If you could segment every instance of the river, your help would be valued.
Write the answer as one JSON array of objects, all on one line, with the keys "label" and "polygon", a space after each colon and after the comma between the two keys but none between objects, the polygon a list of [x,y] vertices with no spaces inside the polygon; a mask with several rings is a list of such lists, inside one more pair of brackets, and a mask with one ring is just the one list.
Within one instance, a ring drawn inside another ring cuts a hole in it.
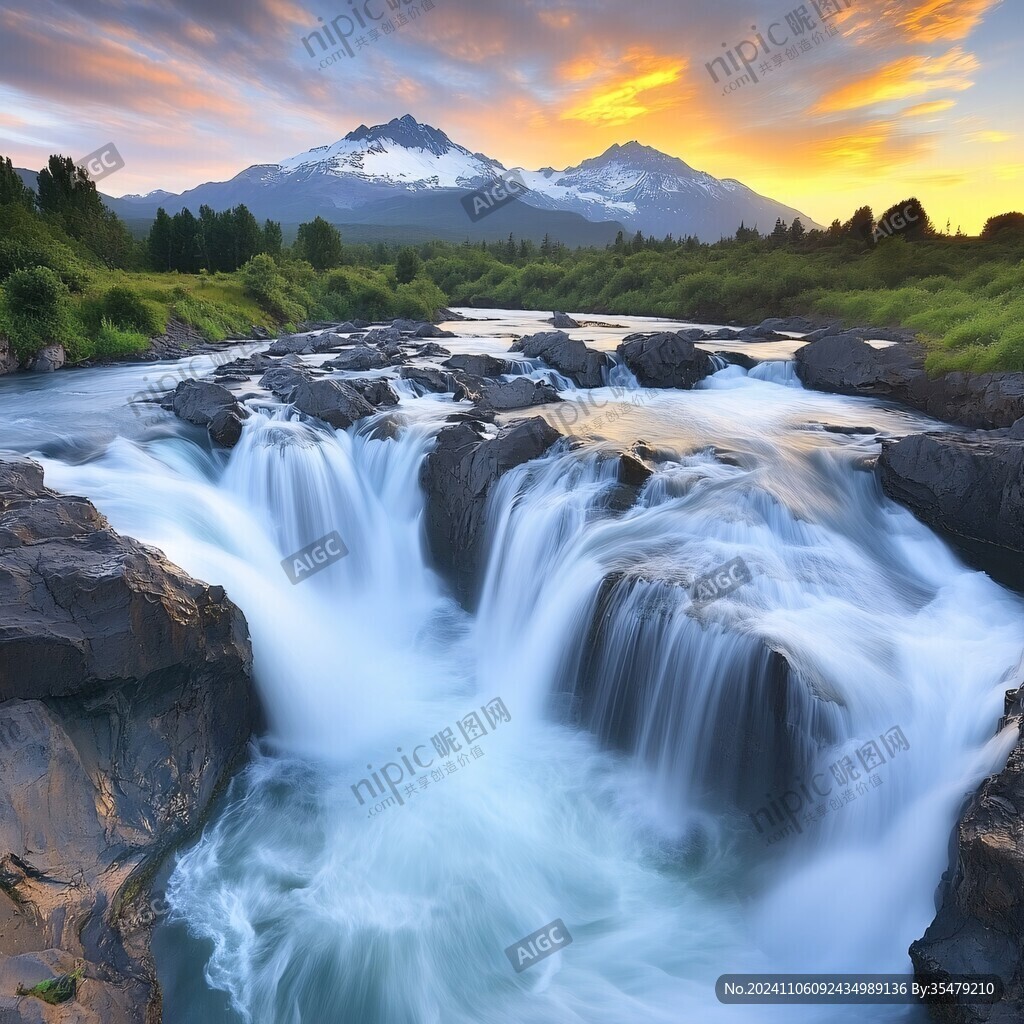
[{"label": "river", "polygon": [[[883,496],[868,465],[881,437],[947,427],[886,403],[804,391],[789,361],[795,342],[743,347],[767,362],[749,372],[728,365],[690,392],[643,390],[618,366],[607,388],[585,393],[533,363],[520,369],[558,384],[566,401],[543,412],[580,439],[504,476],[492,495],[486,576],[476,611],[463,611],[425,556],[419,468],[454,403],[402,383],[398,440],[375,439],[376,416],[343,433],[305,422],[262,393],[234,451],[211,450],[204,434],[138,398],[213,367],[214,358],[0,379],[0,448],[35,455],[51,488],[89,496],[118,530],[159,548],[196,578],[223,585],[248,618],[268,728],[201,836],[163,874],[168,906],[154,939],[167,1024],[570,1024],[921,1021],[920,1011],[906,1006],[723,1006],[714,995],[718,976],[736,972],[911,972],[907,947],[930,923],[954,825],[966,795],[1002,763],[1015,736],[993,734],[1024,642],[1024,600],[962,563],[941,539]],[[463,310],[486,321],[452,323],[451,351],[505,355],[512,337],[542,329],[542,312]],[[296,587],[281,569],[282,558],[336,529],[350,554]],[[642,439],[658,468],[631,508],[615,505],[616,452]],[[518,974],[504,949],[558,918],[573,944]],[[680,584],[741,558],[749,581],[711,603],[694,603]],[[584,333],[609,351],[629,332],[691,325],[608,316],[611,326]],[[375,773],[401,775],[398,800],[362,801]],[[460,729],[474,711],[485,735]]]}]

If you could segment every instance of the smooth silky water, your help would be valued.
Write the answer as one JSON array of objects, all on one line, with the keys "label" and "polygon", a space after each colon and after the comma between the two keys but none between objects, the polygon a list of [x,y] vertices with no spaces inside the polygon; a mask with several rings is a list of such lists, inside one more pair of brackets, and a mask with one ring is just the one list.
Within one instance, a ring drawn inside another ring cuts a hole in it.
[{"label": "smooth silky water", "polygon": [[[464,612],[425,559],[419,467],[454,403],[401,385],[399,440],[372,439],[376,417],[342,433],[304,422],[264,394],[233,452],[211,451],[203,433],[136,399],[156,379],[209,372],[212,356],[181,365],[106,368],[0,381],[0,448],[36,455],[52,488],[89,496],[119,531],[156,546],[195,577],[223,585],[248,619],[268,728],[202,834],[164,874],[171,911],[154,938],[167,1024],[462,1024],[919,1021],[918,1009],[876,1006],[721,1006],[713,993],[719,974],[745,972],[910,972],[907,947],[930,923],[954,824],[966,795],[1003,762],[1015,735],[993,735],[1024,643],[1024,601],[962,563],[941,540],[882,495],[866,464],[883,436],[946,427],[886,404],[803,391],[782,342],[778,358],[749,372],[727,366],[691,392],[641,390],[623,366],[611,371],[608,387],[587,393],[532,362],[516,368],[561,386],[566,401],[540,410],[582,441],[509,473],[493,491],[486,571],[475,613]],[[756,830],[756,811],[896,725],[909,743],[876,771],[880,782],[848,803],[781,836]],[[452,350],[504,353],[513,335],[542,329],[541,315],[488,310],[495,323],[456,323]],[[658,469],[630,509],[616,511],[616,452],[640,440],[659,455]],[[512,971],[503,949],[558,917],[574,943],[521,975]],[[469,748],[439,759],[431,739],[497,697],[510,715]],[[295,587],[280,559],[337,529],[351,554]],[[401,780],[402,803],[358,803],[351,787],[415,751],[429,767]],[[692,605],[688,582],[740,556],[752,581],[710,605]],[[669,325],[613,316],[596,335],[606,350],[631,331]],[[434,781],[433,770],[450,760],[456,769]]]}]

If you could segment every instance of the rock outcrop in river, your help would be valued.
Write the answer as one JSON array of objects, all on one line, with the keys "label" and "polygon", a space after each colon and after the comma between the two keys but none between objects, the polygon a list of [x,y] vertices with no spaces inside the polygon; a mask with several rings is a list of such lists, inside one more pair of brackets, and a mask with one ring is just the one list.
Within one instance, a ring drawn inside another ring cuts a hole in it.
[{"label": "rock outcrop in river", "polygon": [[[133,902],[144,898],[152,872],[173,848],[200,826],[217,792],[241,758],[260,715],[250,679],[251,653],[245,619],[221,588],[192,580],[151,548],[117,534],[88,500],[50,492],[36,463],[22,460],[0,463],[0,604],[5,609],[0,628],[0,1020],[7,1024],[61,1020],[83,1024],[151,1024],[159,1019],[159,991],[149,953],[149,929],[125,927]],[[84,972],[73,1009],[49,1010],[34,997],[16,997],[17,985],[28,987],[79,966]]]},{"label": "rock outcrop in river", "polygon": [[452,580],[461,599],[470,607],[475,602],[481,568],[481,543],[485,532],[487,500],[493,486],[506,472],[545,453],[562,435],[541,418],[515,422],[492,437],[487,436],[483,424],[473,421],[455,424],[438,434],[436,446],[423,464],[421,482],[426,494],[426,531],[430,550],[435,562]]},{"label": "rock outcrop in river", "polygon": [[694,342],[681,332],[675,334],[666,332],[654,334],[639,334],[627,336],[618,347],[619,356],[644,387],[690,389],[715,370],[713,360],[707,353],[695,347]]},{"label": "rock outcrop in river", "polygon": [[798,374],[806,387],[833,393],[872,396],[898,400],[940,419],[970,427],[988,429],[1009,427],[1024,416],[1024,373],[988,373],[984,374],[952,373],[932,379],[925,371],[925,348],[914,342],[897,343],[883,348],[875,348],[855,333],[843,333],[822,338],[799,349],[796,354]]},{"label": "rock outcrop in river", "polygon": [[[1020,1024],[1024,1016],[1024,783],[1024,735],[1009,756],[1005,770],[984,782],[962,818],[957,829],[954,863],[943,882],[941,908],[922,938],[912,944],[910,954],[918,974],[942,977],[998,973],[1005,985],[1005,996],[997,1005],[975,1004],[961,1007],[933,1008],[934,1019],[955,1024]],[[1024,669],[1022,665],[1019,688],[1007,694],[1006,717],[1000,725],[1013,724],[1024,730]]]},{"label": "rock outcrop in river", "polygon": [[987,569],[994,577],[1024,587],[1024,418],[1012,430],[984,431],[972,434],[930,433],[907,436],[896,442],[884,442],[876,468],[885,494],[909,508],[919,519],[953,539],[973,561]]}]

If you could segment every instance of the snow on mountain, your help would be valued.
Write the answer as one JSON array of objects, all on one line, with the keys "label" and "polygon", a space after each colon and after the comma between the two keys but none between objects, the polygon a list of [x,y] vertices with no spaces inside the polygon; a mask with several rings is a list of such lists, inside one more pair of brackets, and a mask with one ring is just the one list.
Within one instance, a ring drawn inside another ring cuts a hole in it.
[{"label": "snow on mountain", "polygon": [[[379,126],[361,126],[333,144],[315,148],[274,164],[251,166],[226,182],[210,182],[177,196],[163,191],[117,200],[115,208],[125,216],[152,216],[160,205],[171,214],[187,206],[196,212],[202,203],[221,210],[243,202],[257,216],[295,223],[319,215],[339,223],[383,224],[435,232],[434,237],[447,237],[467,230],[457,201],[461,195],[496,179],[507,171],[498,161],[460,146],[439,130],[406,115]],[[555,238],[560,230],[578,240],[593,236],[593,225],[653,235],[695,235],[706,242],[732,235],[741,222],[769,232],[779,217],[789,222],[799,215],[807,228],[818,226],[802,213],[759,195],[734,179],[719,180],[673,157],[634,141],[613,146],[601,155],[560,171],[549,167],[534,171],[519,169],[529,190],[501,221],[520,219],[519,233],[546,233],[545,217]]]},{"label": "snow on mountain", "polygon": [[368,182],[406,187],[410,189],[431,188],[473,188],[506,170],[500,163],[456,145],[443,132],[418,122],[409,114],[383,125],[368,129],[364,124],[334,144],[316,148],[283,161],[279,166],[282,173],[302,175],[322,174],[342,177],[351,175]]},{"label": "snow on mountain", "polygon": [[733,233],[741,222],[770,231],[779,216],[788,222],[799,215],[807,228],[819,226],[804,214],[760,195],[734,179],[718,179],[705,172],[695,170],[683,161],[635,141],[622,145],[615,144],[602,155],[560,172],[548,167],[538,171],[519,170],[530,189],[592,220],[617,218],[631,229],[658,236],[695,234],[707,242]]}]

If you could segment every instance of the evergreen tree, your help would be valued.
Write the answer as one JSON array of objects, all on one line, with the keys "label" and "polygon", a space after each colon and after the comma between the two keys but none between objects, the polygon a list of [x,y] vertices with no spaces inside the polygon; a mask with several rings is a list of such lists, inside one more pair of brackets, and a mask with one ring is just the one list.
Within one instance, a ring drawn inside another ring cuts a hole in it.
[{"label": "evergreen tree", "polygon": [[412,282],[420,271],[421,261],[417,253],[412,247],[406,246],[399,251],[395,262],[396,280],[398,284],[407,284]]},{"label": "evergreen tree", "polygon": [[147,240],[147,247],[150,263],[154,270],[165,272],[176,268],[174,263],[173,230],[172,220],[161,206],[158,210]]},{"label": "evergreen tree", "polygon": [[15,170],[10,158],[0,158],[0,205],[16,205],[32,210],[35,206],[35,196],[33,192],[22,180]]},{"label": "evergreen tree", "polygon": [[261,245],[261,252],[268,254],[276,259],[281,256],[283,248],[283,235],[281,223],[266,219],[262,230]]},{"label": "evergreen tree", "polygon": [[342,242],[339,230],[318,215],[312,222],[303,223],[299,226],[296,247],[300,256],[305,259],[317,270],[331,269],[340,265],[342,257]]}]

